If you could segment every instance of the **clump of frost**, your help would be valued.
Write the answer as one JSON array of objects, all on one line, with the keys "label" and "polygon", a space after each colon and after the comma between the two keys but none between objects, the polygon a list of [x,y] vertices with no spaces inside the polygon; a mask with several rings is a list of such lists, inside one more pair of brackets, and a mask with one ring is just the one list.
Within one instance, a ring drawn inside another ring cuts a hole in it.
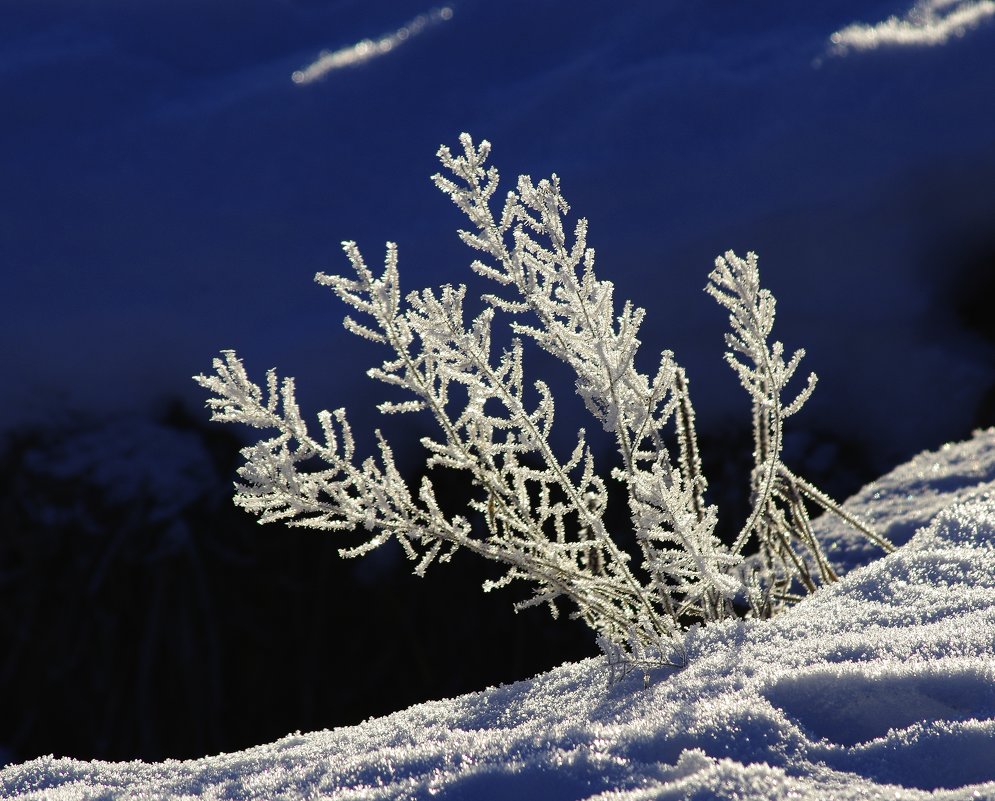
[{"label": "clump of frost", "polygon": [[[591,628],[617,674],[654,665],[684,666],[683,632],[689,619],[718,623],[734,613],[734,600],[745,600],[753,617],[770,617],[837,576],[811,529],[810,506],[833,513],[887,553],[892,545],[786,466],[782,459],[784,422],[801,409],[816,385],[811,373],[799,392],[789,388],[804,355],[772,339],[776,300],[760,282],[757,256],[728,253],[716,259],[705,290],[730,313],[727,360],[753,404],[754,468],[750,476],[752,510],[730,548],[714,535],[719,512],[707,501],[687,375],[670,351],[661,352],[655,374],[645,374],[635,367],[645,310],[628,301],[617,307],[612,283],[598,278],[584,218],[568,226],[569,209],[557,175],[537,183],[523,174],[501,204],[494,204],[500,174],[488,162],[491,146],[463,134],[459,156],[442,146],[437,153],[443,172],[432,178],[471,223],[459,236],[479,256],[470,267],[497,288],[482,297],[484,311],[466,320],[466,285],[401,292],[397,245],[388,242],[383,271],[371,270],[354,242],[342,243],[353,273],[315,276],[351,308],[344,325],[352,333],[384,346],[390,356],[368,375],[403,392],[405,399],[379,404],[384,414],[422,413],[435,420],[437,434],[422,438],[430,473],[413,492],[395,465],[391,444],[377,431],[378,457],[359,461],[345,408],[319,412],[320,435],[311,433],[296,400],[294,379],[267,372],[265,388],[253,382],[235,351],[227,350],[213,362],[214,374],[194,377],[210,394],[211,419],[266,429],[271,435],[246,449],[235,502],[267,522],[367,534],[366,542],[340,550],[343,556],[362,555],[392,539],[399,541],[419,575],[461,549],[500,564],[505,572],[484,590],[524,583],[532,593],[515,610],[546,605],[556,617],[560,600]],[[607,473],[625,489],[635,554],[624,550],[606,521],[609,493],[582,428],[570,455],[557,453],[550,441],[556,402],[547,382],[526,380],[525,347],[528,342],[560,361],[574,374],[577,393],[596,422],[614,441],[619,465]],[[444,469],[468,475],[475,491],[466,515],[445,514],[432,482]],[[503,319],[514,337],[508,347],[496,346],[492,328]],[[748,544],[760,551],[746,569],[743,557]]]}]

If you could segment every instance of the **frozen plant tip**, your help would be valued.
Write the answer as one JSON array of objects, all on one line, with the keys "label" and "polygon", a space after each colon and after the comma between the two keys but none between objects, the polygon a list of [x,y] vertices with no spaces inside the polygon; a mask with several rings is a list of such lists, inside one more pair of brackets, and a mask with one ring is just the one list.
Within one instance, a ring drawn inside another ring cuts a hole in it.
[{"label": "frozen plant tip", "polygon": [[[718,258],[706,290],[730,311],[729,360],[752,399],[755,446],[751,513],[731,548],[715,537],[716,508],[707,503],[686,374],[667,350],[652,377],[634,367],[644,311],[627,302],[617,310],[611,283],[597,279],[584,218],[568,233],[564,220],[569,210],[556,175],[536,183],[522,175],[496,215],[490,205],[500,180],[496,168],[485,166],[491,146],[462,134],[460,156],[443,147],[437,152],[444,171],[433,179],[472,223],[459,237],[480,255],[471,268],[498,286],[480,314],[468,320],[464,312],[465,285],[401,293],[396,245],[388,243],[383,271],[371,271],[354,242],[343,243],[353,274],[315,276],[358,315],[344,318],[347,330],[387,347],[391,356],[369,376],[405,391],[409,399],[379,405],[382,413],[428,413],[437,423],[437,435],[423,438],[428,467],[468,473],[476,492],[467,516],[443,514],[429,477],[413,492],[396,467],[390,446],[378,430],[378,456],[356,463],[353,435],[344,410],[318,413],[320,432],[312,435],[296,403],[293,379],[267,372],[265,390],[251,381],[234,350],[214,360],[214,373],[195,377],[210,393],[212,419],[268,429],[273,435],[245,449],[235,501],[262,521],[370,534],[364,542],[339,552],[354,557],[396,537],[419,573],[462,548],[504,565],[504,575],[484,590],[524,581],[531,593],[516,609],[546,604],[556,616],[561,598],[595,633],[615,676],[637,667],[684,664],[683,632],[690,620],[719,621],[733,612],[733,600],[747,601],[756,616],[768,616],[835,575],[810,528],[807,503],[842,516],[887,550],[890,545],[781,463],[783,421],[798,410],[814,388],[815,377],[789,402],[781,396],[804,354],[797,352],[785,362],[781,343],[769,343],[775,299],[759,286],[756,256]],[[629,554],[605,525],[608,493],[581,428],[571,454],[557,454],[549,443],[555,399],[544,381],[525,382],[524,343],[531,342],[569,366],[585,407],[616,443],[620,461],[610,476],[624,485],[637,554]],[[492,327],[498,315],[506,316],[515,336],[505,349],[492,345]]]}]

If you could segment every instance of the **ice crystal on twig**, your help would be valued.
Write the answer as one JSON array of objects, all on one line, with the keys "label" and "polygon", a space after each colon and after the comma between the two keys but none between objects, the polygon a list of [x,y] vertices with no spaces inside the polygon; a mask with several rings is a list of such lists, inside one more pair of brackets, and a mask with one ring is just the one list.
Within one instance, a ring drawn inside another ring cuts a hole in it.
[{"label": "ice crystal on twig", "polygon": [[[215,373],[195,379],[209,391],[213,419],[271,430],[275,435],[245,449],[235,501],[262,520],[332,530],[369,532],[365,542],[340,550],[344,556],[360,555],[396,537],[420,573],[462,548],[504,565],[505,573],[484,590],[524,581],[531,592],[516,608],[546,605],[556,614],[560,599],[595,632],[616,677],[651,664],[683,664],[683,631],[689,620],[718,621],[733,611],[735,599],[749,599],[754,614],[766,616],[835,575],[810,529],[806,502],[842,515],[887,548],[887,544],[781,463],[782,422],[800,408],[815,386],[815,375],[791,402],[781,398],[802,357],[800,350],[785,362],[781,343],[768,344],[774,317],[774,298],[759,286],[756,256],[718,258],[706,290],[730,311],[729,361],[752,399],[755,446],[752,513],[731,548],[715,537],[717,511],[707,503],[686,373],[669,350],[661,353],[655,375],[642,374],[635,366],[644,311],[628,302],[616,308],[612,284],[597,277],[584,218],[567,228],[568,209],[557,176],[536,183],[523,175],[496,212],[491,206],[500,181],[486,140],[477,145],[464,133],[459,156],[442,146],[438,154],[444,172],[433,179],[467,217],[471,227],[458,235],[480,255],[471,268],[497,285],[481,313],[467,320],[464,285],[401,293],[396,245],[388,243],[383,270],[371,271],[354,242],[343,243],[353,274],[316,276],[354,311],[344,319],[347,330],[386,347],[391,355],[369,377],[404,390],[408,399],[380,404],[382,413],[428,413],[437,422],[436,436],[422,438],[428,467],[468,473],[476,493],[469,506],[483,522],[443,513],[429,477],[413,493],[394,463],[391,447],[378,430],[378,455],[356,464],[352,430],[343,409],[319,413],[320,435],[310,433],[295,400],[293,380],[268,372],[265,390],[252,382],[233,350],[214,360]],[[569,367],[582,403],[618,447],[618,464],[610,475],[624,484],[637,555],[623,549],[604,521],[609,496],[582,428],[570,455],[558,454],[549,442],[556,405],[545,381],[525,382],[524,353],[530,341]],[[508,347],[496,348],[491,329],[499,315],[508,318],[514,337]],[[743,562],[747,543],[758,545],[759,557]]]}]

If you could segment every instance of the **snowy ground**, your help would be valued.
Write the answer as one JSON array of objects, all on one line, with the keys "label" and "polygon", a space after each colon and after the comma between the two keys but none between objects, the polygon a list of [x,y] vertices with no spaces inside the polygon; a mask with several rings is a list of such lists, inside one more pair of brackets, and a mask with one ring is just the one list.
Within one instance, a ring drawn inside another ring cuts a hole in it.
[{"label": "snowy ground", "polygon": [[854,567],[840,583],[822,590],[773,622],[738,621],[693,631],[687,638],[691,664],[679,673],[654,675],[645,691],[638,677],[607,689],[604,664],[599,658],[566,665],[528,681],[417,707],[352,727],[288,737],[247,751],[182,762],[112,764],[46,757],[0,770],[0,795],[20,799],[141,798],[294,799],[559,799],[778,798],[995,798],[995,428],[967,442],[922,455],[862,490],[847,507],[871,520],[901,548],[875,561],[837,526],[819,523],[839,567]]}]

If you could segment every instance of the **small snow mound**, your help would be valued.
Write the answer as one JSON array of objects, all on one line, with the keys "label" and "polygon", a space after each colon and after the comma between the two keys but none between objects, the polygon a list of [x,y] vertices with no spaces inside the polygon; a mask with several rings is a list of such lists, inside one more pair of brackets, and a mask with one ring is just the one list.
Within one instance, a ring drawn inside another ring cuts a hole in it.
[{"label": "small snow mound", "polygon": [[[922,453],[866,486],[844,504],[844,508],[859,519],[864,520],[896,546],[905,545],[917,531],[928,526],[943,512],[949,512],[957,504],[995,499],[995,428],[976,431],[972,439],[961,443],[945,445],[939,449]],[[824,515],[814,522],[814,529],[837,572],[842,575],[880,558],[882,550],[832,515]],[[976,509],[969,514],[980,524]],[[955,535],[949,534],[940,536],[972,536],[967,534]]]},{"label": "small snow mound", "polygon": [[[952,789],[995,781],[995,720],[969,720],[952,722],[944,720],[916,723],[904,729],[891,732],[885,737],[855,748],[850,755],[850,765],[867,778],[880,782],[925,790]],[[982,797],[978,794],[972,794],[974,798]]]},{"label": "small snow mound", "polygon": [[919,548],[934,547],[942,543],[980,548],[995,548],[995,503],[989,500],[973,500],[953,505],[940,513],[929,527],[922,529],[915,535],[910,543]]},{"label": "small snow mound", "polygon": [[[941,660],[923,665],[896,662],[888,665],[851,663],[816,667],[786,675],[764,691],[765,696],[808,733],[828,742],[848,747],[885,737],[890,732],[926,722],[990,719],[995,715],[995,668],[968,661]],[[989,778],[995,779],[995,759],[993,759]]]}]

